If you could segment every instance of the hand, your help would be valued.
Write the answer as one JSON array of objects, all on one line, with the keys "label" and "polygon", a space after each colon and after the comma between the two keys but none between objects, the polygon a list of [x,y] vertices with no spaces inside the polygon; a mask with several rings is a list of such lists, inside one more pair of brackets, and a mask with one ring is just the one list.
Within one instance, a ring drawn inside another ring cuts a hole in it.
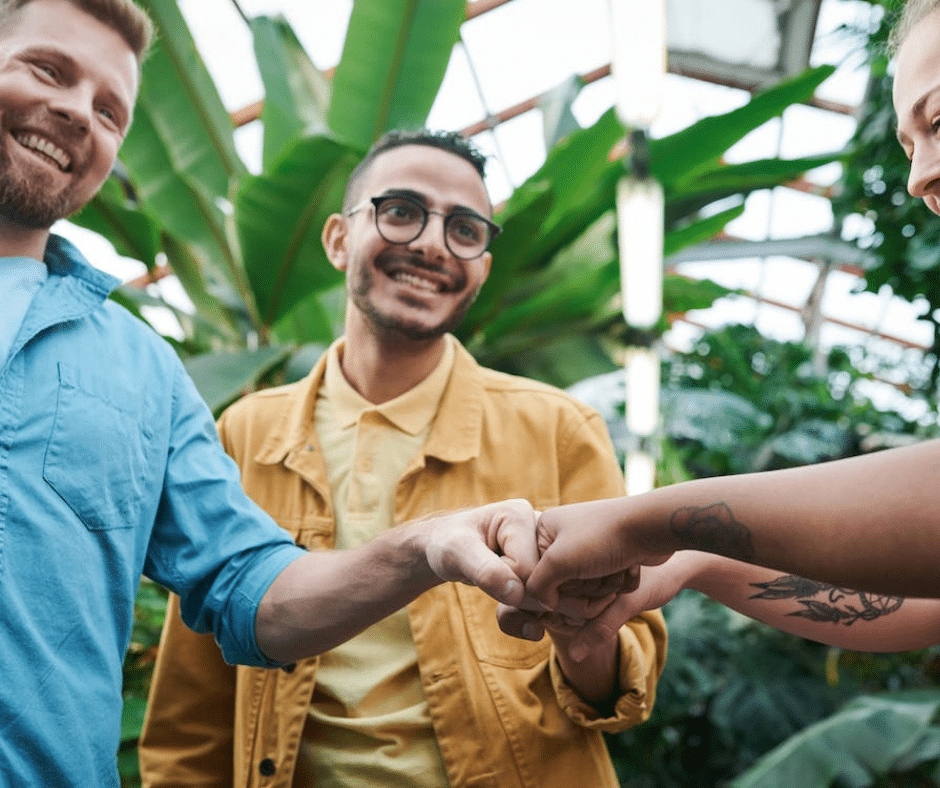
[{"label": "hand", "polygon": [[557,635],[573,636],[589,621],[597,617],[613,604],[620,595],[635,590],[640,582],[639,566],[601,578],[582,580],[570,580],[560,584],[557,609],[553,611],[548,610],[528,594],[519,606],[500,604],[497,609],[497,617],[501,628],[506,634],[523,639],[536,641],[541,639],[547,630]]},{"label": "hand", "polygon": [[523,500],[511,500],[430,518],[427,522],[430,529],[425,545],[425,556],[432,571],[443,580],[460,582],[476,586],[500,602],[512,605],[523,604],[525,596],[524,585],[539,557],[535,539],[536,513],[528,502]]},{"label": "hand", "polygon": [[625,584],[620,590],[629,590],[636,586],[636,566],[661,564],[669,558],[669,552],[651,544],[637,528],[635,533],[625,529],[629,504],[626,497],[567,505],[547,510],[539,517],[536,535],[540,559],[527,581],[527,592],[545,608],[564,612],[561,600],[566,583],[607,578],[608,583],[615,585],[618,578]]},{"label": "hand", "polygon": [[638,587],[635,591],[618,595],[611,604],[595,617],[584,622],[582,627],[569,638],[568,651],[572,659],[579,662],[583,660],[594,650],[610,641],[627,621],[645,611],[659,608],[669,602],[682,590],[687,587],[697,567],[696,556],[684,552],[676,554],[660,565],[644,567]]}]

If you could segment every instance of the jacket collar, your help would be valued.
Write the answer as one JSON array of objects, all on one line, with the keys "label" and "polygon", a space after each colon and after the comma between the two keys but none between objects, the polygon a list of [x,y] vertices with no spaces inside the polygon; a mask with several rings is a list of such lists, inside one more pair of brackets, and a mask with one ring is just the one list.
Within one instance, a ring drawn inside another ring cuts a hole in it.
[{"label": "jacket collar", "polygon": [[[453,368],[424,450],[425,455],[449,463],[463,462],[478,456],[481,442],[483,381],[480,367],[471,355],[459,342],[455,341],[455,355]],[[314,423],[314,414],[317,392],[323,381],[328,353],[324,353],[307,376],[294,384],[297,393],[278,425],[270,431],[254,459],[263,466],[282,463],[290,454],[307,446],[319,446]]]}]

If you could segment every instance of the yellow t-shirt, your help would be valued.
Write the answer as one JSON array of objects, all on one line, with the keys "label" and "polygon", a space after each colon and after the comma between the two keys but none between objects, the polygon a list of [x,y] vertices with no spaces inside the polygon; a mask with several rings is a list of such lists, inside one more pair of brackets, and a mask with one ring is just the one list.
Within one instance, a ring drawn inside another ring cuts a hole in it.
[{"label": "yellow t-shirt", "polygon": [[[417,788],[438,788],[449,785],[431,722],[419,675],[415,647],[406,610],[401,609],[321,657],[316,687],[305,726],[293,784],[293,788],[374,788],[378,786],[407,786]],[[440,363],[424,381],[394,400],[375,406],[363,398],[344,378],[340,366],[343,345],[335,346],[328,358],[324,381],[316,401],[315,422],[327,465],[336,521],[336,549],[354,548],[393,526],[395,489],[408,464],[425,443],[453,366],[454,348],[450,340]]]}]

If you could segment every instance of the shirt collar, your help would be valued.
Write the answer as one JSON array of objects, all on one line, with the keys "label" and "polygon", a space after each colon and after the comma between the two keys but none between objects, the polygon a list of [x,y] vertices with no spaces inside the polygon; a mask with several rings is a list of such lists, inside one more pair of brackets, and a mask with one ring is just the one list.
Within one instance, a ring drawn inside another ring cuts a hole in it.
[{"label": "shirt collar", "polygon": [[377,405],[370,403],[349,384],[342,372],[340,360],[345,347],[345,339],[336,342],[329,348],[323,385],[324,394],[333,404],[338,424],[343,427],[351,427],[366,410],[373,410],[381,414],[398,429],[410,435],[416,435],[423,431],[433,419],[438,409],[453,368],[455,353],[453,339],[448,335],[442,358],[431,374],[411,389],[390,401]]},{"label": "shirt collar", "polygon": [[93,267],[73,244],[63,237],[55,234],[50,234],[45,251],[44,260],[50,274],[63,277],[70,276],[82,282],[86,288],[103,299],[107,297],[120,283],[118,279],[105,272]]}]

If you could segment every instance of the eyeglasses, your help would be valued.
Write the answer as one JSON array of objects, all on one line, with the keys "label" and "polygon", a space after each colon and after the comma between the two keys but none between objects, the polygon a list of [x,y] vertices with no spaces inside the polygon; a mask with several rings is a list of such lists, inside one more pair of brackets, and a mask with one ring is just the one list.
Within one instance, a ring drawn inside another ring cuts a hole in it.
[{"label": "eyeglasses", "polygon": [[502,228],[481,215],[468,210],[460,210],[447,214],[429,210],[419,202],[409,197],[394,195],[375,196],[345,213],[350,216],[366,207],[370,201],[374,207],[376,228],[383,239],[392,244],[407,244],[418,238],[426,226],[430,214],[441,216],[443,220],[445,246],[455,258],[467,260],[475,258],[483,254]]}]

